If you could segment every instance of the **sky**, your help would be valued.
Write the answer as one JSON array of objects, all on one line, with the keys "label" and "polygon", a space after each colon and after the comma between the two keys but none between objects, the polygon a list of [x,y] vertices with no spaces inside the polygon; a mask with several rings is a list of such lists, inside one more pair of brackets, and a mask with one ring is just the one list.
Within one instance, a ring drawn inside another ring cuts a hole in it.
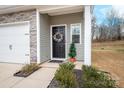
[{"label": "sky", "polygon": [[96,20],[97,24],[100,24],[104,21],[106,14],[107,11],[113,7],[110,5],[96,5],[94,8],[94,15],[96,16]]},{"label": "sky", "polygon": [[122,15],[123,17],[124,13],[124,6],[114,5],[96,5],[94,8],[94,15],[96,16],[96,20],[97,24],[101,24],[104,20],[106,18],[106,14],[108,10],[109,11],[112,7],[113,8],[117,11],[118,11],[119,15]]}]

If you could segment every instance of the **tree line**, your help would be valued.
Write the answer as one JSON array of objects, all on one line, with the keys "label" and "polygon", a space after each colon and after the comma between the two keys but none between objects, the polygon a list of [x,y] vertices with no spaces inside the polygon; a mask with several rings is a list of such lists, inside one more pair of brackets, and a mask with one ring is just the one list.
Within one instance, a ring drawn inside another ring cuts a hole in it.
[{"label": "tree line", "polygon": [[106,17],[102,23],[101,24],[97,24],[96,22],[96,18],[94,15],[92,18],[92,40],[95,41],[101,41],[99,42],[105,41],[109,41],[120,40],[124,39],[124,36],[121,31],[121,26],[124,26],[124,19],[123,15],[120,15],[116,10],[112,8],[113,9],[109,10],[106,14]]}]

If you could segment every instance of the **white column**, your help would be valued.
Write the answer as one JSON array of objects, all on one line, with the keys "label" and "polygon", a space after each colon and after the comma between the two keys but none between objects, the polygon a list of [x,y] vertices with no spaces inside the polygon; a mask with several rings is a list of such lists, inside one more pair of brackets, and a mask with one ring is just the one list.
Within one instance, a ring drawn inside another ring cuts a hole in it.
[{"label": "white column", "polygon": [[85,6],[84,7],[84,65],[86,65],[90,66],[91,64],[91,16],[90,7],[91,6],[87,5]]},{"label": "white column", "polygon": [[36,19],[37,25],[36,23],[37,27],[37,63],[40,63],[40,57],[41,59],[40,54],[40,14],[38,8],[36,11]]}]

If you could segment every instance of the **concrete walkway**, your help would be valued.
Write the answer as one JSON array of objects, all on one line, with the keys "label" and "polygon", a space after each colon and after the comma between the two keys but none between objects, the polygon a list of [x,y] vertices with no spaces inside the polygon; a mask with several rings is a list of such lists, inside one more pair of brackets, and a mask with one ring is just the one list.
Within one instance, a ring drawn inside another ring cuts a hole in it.
[{"label": "concrete walkway", "polygon": [[[14,73],[20,70],[23,65],[19,64],[14,64],[0,63],[0,88],[47,88],[47,87],[53,78],[56,71],[59,66],[59,64],[57,63],[52,63],[46,62],[42,64],[41,67],[43,68],[41,68],[26,78],[21,77],[17,77],[13,76]],[[82,63],[83,62],[76,62],[76,64],[75,62],[76,66],[75,68],[77,69],[81,69]]]},{"label": "concrete walkway", "polygon": [[54,63],[47,63],[47,62],[41,65],[43,67],[26,78],[21,77],[17,77],[13,76],[13,73],[17,72],[23,65],[15,64],[0,63],[0,87],[3,88],[46,88],[49,84],[53,78],[54,76],[54,74],[59,65],[60,64]]}]

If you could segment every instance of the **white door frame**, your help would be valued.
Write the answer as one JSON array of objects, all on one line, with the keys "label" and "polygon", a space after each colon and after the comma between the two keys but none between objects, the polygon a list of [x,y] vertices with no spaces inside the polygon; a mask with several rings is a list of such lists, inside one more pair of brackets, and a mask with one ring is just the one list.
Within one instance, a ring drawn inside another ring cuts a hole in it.
[{"label": "white door frame", "polygon": [[[50,28],[50,49],[51,51],[50,50],[51,56],[51,60],[66,60],[67,58],[67,25],[65,24],[61,24],[57,25],[51,25]],[[53,27],[57,27],[58,26],[65,26],[65,58],[53,58],[53,53],[52,55],[53,51],[52,40],[53,39],[52,36],[52,29]]]}]

